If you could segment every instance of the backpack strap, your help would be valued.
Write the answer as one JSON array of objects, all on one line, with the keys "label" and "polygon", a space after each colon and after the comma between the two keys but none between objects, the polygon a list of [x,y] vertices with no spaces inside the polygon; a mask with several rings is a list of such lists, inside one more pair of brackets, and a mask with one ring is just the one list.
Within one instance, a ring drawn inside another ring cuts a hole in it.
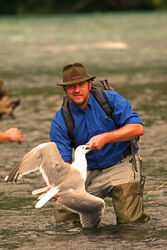
[{"label": "backpack strap", "polygon": [[70,140],[71,141],[70,146],[73,147],[75,141],[74,138],[74,131],[75,125],[74,121],[69,105],[69,101],[66,95],[63,99],[62,109],[61,110],[64,121],[67,128],[67,133]]},{"label": "backpack strap", "polygon": [[99,104],[100,106],[106,114],[106,115],[112,119],[114,118],[112,116],[113,110],[110,106],[108,100],[105,95],[103,91],[103,90],[93,88],[92,90],[91,88],[91,93],[92,93],[96,100]]},{"label": "backpack strap", "polygon": [[107,79],[103,80],[95,79],[97,80],[93,80],[91,83],[91,89],[95,89],[108,90],[114,91],[114,88],[110,86]]}]

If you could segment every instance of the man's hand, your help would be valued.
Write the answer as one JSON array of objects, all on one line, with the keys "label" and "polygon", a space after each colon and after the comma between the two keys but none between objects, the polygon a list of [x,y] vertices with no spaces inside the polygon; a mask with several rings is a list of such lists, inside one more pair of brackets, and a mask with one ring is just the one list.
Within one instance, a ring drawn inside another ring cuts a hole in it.
[{"label": "man's hand", "polygon": [[5,138],[6,136],[6,141],[13,142],[18,141],[19,144],[21,144],[21,132],[16,128],[11,128],[7,130],[4,132]]},{"label": "man's hand", "polygon": [[92,137],[86,144],[89,148],[97,150],[100,150],[107,142],[106,133],[102,133],[104,134],[100,134]]}]

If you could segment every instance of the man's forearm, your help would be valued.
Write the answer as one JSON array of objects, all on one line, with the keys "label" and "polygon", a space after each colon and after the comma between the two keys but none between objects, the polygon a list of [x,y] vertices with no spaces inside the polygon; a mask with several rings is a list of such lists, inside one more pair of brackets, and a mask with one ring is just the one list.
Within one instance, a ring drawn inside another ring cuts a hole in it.
[{"label": "man's forearm", "polygon": [[142,125],[143,124],[129,124],[113,131],[104,133],[99,135],[97,135],[91,138],[87,144],[89,147],[95,149],[100,150],[105,144],[117,142],[126,141],[132,140],[132,139],[142,135],[144,134],[144,129]]},{"label": "man's forearm", "polygon": [[144,129],[142,125],[140,124],[128,124],[123,127],[110,132],[104,133],[105,143],[105,144],[110,143],[124,141],[128,141],[133,139],[144,134]]}]

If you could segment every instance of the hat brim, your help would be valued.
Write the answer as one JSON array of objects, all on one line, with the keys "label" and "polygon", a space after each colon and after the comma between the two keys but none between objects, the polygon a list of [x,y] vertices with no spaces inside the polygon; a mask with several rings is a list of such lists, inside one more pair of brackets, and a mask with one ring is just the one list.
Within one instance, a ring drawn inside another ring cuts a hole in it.
[{"label": "hat brim", "polygon": [[56,84],[59,86],[66,86],[79,83],[86,81],[95,79],[97,77],[91,77],[87,76],[89,77],[84,77],[68,80],[70,81],[66,81],[61,83]]}]

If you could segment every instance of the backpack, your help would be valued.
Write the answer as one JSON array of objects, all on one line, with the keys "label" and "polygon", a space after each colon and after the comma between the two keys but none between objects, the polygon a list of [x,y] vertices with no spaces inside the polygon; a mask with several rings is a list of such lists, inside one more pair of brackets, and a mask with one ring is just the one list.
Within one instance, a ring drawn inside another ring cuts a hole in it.
[{"label": "backpack", "polygon": [[[95,98],[98,103],[106,114],[106,116],[107,116],[114,120],[112,116],[113,111],[109,104],[108,100],[105,95],[103,91],[103,90],[107,90],[114,91],[114,90],[109,84],[107,80],[99,80],[95,79],[97,80],[92,81],[91,88],[91,92]],[[73,148],[75,142],[74,137],[74,130],[75,126],[74,119],[73,119],[71,111],[69,107],[69,101],[67,96],[66,95],[63,99],[62,110],[61,108],[63,118],[67,128],[67,133],[70,140],[71,141],[70,146]],[[137,148],[137,142],[139,141],[140,137],[138,137],[133,139],[132,139],[128,148],[126,149],[125,150],[122,155],[122,159],[126,157],[127,155],[132,154],[133,158],[133,165],[136,171],[137,171],[137,169],[135,157],[135,151]]]},{"label": "backpack", "polygon": [[[91,86],[91,92],[103,110],[106,114],[106,116],[111,117],[109,118],[113,119],[112,115],[113,111],[111,107],[110,108],[109,103],[103,91],[104,90],[108,90],[113,91],[115,90],[111,87],[110,86],[107,80],[93,80]],[[67,96],[66,95],[63,99],[62,110],[61,108],[63,118],[67,128],[67,133],[69,138],[71,142],[70,146],[73,147],[75,141],[74,140],[74,130],[75,126],[74,119],[73,119],[71,111],[69,107],[69,101]]]}]

